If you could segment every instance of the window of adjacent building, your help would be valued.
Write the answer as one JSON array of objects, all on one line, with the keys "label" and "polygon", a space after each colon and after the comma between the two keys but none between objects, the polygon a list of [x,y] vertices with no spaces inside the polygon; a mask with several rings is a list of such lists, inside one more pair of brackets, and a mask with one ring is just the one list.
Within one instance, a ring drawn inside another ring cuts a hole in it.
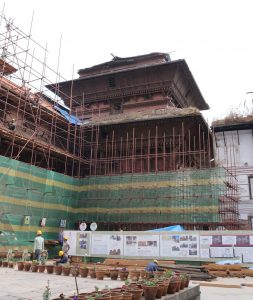
[{"label": "window of adjacent building", "polygon": [[112,101],[110,104],[110,110],[111,114],[113,114],[122,113],[123,111],[123,105],[122,101]]},{"label": "window of adjacent building", "polygon": [[253,199],[253,176],[249,176],[248,178],[249,182],[249,189],[250,199]]}]

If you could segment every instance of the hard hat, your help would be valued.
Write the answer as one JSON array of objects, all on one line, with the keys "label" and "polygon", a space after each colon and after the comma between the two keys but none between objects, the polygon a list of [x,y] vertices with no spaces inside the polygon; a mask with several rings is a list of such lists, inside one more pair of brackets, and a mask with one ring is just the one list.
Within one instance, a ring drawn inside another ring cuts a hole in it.
[{"label": "hard hat", "polygon": [[65,235],[63,239],[65,240],[68,240],[68,237],[66,236]]},{"label": "hard hat", "polygon": [[38,230],[37,233],[37,235],[42,235],[42,231],[40,230]]},{"label": "hard hat", "polygon": [[156,260],[154,260],[154,263],[158,264],[158,261]]},{"label": "hard hat", "polygon": [[59,253],[59,256],[63,256],[64,252],[63,251],[59,251],[58,255]]}]

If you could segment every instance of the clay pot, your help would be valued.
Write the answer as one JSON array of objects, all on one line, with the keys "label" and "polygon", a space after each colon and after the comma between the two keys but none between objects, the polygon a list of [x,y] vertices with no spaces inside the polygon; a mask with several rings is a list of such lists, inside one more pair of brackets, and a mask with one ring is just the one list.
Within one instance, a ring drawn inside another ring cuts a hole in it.
[{"label": "clay pot", "polygon": [[131,293],[123,292],[122,295],[122,299],[125,300],[132,300],[133,296]]},{"label": "clay pot", "polygon": [[160,284],[159,285],[158,283],[157,288],[156,298],[160,299],[162,297],[164,290],[164,285]]},{"label": "clay pot", "polygon": [[130,279],[134,281],[138,281],[140,276],[140,271],[139,271],[134,270],[130,271],[129,275]]},{"label": "clay pot", "polygon": [[79,269],[80,275],[82,277],[87,277],[88,275],[88,270],[89,272],[88,268],[84,267]]},{"label": "clay pot", "polygon": [[96,300],[110,300],[111,298],[110,294],[103,294],[105,295],[97,296],[96,295]]},{"label": "clay pot", "polygon": [[180,289],[181,290],[183,290],[185,287],[186,278],[181,278]]},{"label": "clay pot", "polygon": [[24,265],[24,270],[26,271],[30,271],[31,265],[31,263],[29,262],[25,262]]},{"label": "clay pot", "polygon": [[174,276],[170,278],[170,281],[168,287],[167,294],[174,294],[177,290],[177,289],[179,282],[178,277],[174,277]]},{"label": "clay pot", "polygon": [[114,270],[110,270],[110,276],[111,280],[117,280],[118,279],[118,275],[119,271],[116,269],[112,269]]},{"label": "clay pot", "polygon": [[126,281],[128,277],[129,273],[130,272],[126,271],[120,270],[119,272],[119,276],[121,281]]},{"label": "clay pot", "polygon": [[79,276],[79,267],[71,267],[70,270],[70,274],[71,272],[72,276],[77,277]]},{"label": "clay pot", "polygon": [[46,266],[44,265],[39,265],[38,268],[38,272],[40,273],[44,273]]},{"label": "clay pot", "polygon": [[145,300],[155,300],[157,292],[158,286],[151,286],[143,285],[144,296]]},{"label": "clay pot", "polygon": [[164,288],[162,294],[162,296],[166,296],[167,294],[168,287],[169,285],[169,281],[165,281],[161,284]]},{"label": "clay pot", "polygon": [[8,265],[9,268],[14,268],[14,263],[13,262],[9,262]]},{"label": "clay pot", "polygon": [[2,264],[3,267],[8,267],[8,261],[3,261]]},{"label": "clay pot", "polygon": [[54,273],[57,275],[61,275],[62,273],[62,266],[60,265],[55,265],[54,268]]},{"label": "clay pot", "polygon": [[180,291],[181,283],[181,279],[182,278],[178,277],[178,283],[177,287],[176,292],[179,292]]},{"label": "clay pot", "polygon": [[32,264],[31,267],[31,271],[34,272],[38,272],[38,264]]},{"label": "clay pot", "polygon": [[88,275],[92,278],[96,278],[96,272],[94,268],[89,268],[88,271]]},{"label": "clay pot", "polygon": [[54,265],[46,265],[46,269],[48,274],[53,274],[54,269]]},{"label": "clay pot", "polygon": [[126,292],[132,294],[132,300],[141,300],[143,291],[143,289],[136,288],[132,287],[129,287],[125,289]]},{"label": "clay pot", "polygon": [[110,293],[111,299],[112,300],[122,300],[123,298],[123,297],[122,293],[116,292],[112,292]]},{"label": "clay pot", "polygon": [[105,273],[104,270],[97,270],[95,271],[97,280],[103,280],[104,278]]},{"label": "clay pot", "polygon": [[64,276],[69,276],[70,272],[70,267],[69,266],[67,267],[62,267],[62,272]]},{"label": "clay pot", "polygon": [[190,279],[189,276],[187,276],[185,282],[185,287],[186,289],[189,285],[189,283]]},{"label": "clay pot", "polygon": [[17,267],[19,271],[23,271],[24,269],[24,262],[17,262]]}]

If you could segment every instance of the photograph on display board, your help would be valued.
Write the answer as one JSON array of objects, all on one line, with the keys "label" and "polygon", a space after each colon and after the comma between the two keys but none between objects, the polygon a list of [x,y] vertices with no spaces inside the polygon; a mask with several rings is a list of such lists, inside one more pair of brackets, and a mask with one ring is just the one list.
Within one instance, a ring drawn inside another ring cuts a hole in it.
[{"label": "photograph on display board", "polygon": [[149,235],[151,234],[144,235],[142,234],[138,236],[137,249],[139,257],[140,256],[158,256],[159,254],[159,236],[157,235]]},{"label": "photograph on display board", "polygon": [[126,245],[131,246],[136,246],[137,242],[137,236],[126,236]]},{"label": "photograph on display board", "polygon": [[215,245],[222,245],[222,235],[213,235],[212,238],[212,244]]},{"label": "photograph on display board", "polygon": [[109,240],[109,255],[121,255],[123,251],[123,237],[120,235],[116,235],[116,234],[114,235],[110,235]]},{"label": "photograph on display board", "polygon": [[236,245],[249,245],[250,243],[250,239],[249,235],[237,235],[236,238]]},{"label": "photograph on display board", "polygon": [[77,255],[87,255],[89,254],[90,238],[90,233],[86,232],[77,232],[76,237],[77,235],[76,242],[76,251]]},{"label": "photograph on display board", "polygon": [[189,237],[189,241],[194,242],[198,241],[197,240],[197,236],[190,235]]}]

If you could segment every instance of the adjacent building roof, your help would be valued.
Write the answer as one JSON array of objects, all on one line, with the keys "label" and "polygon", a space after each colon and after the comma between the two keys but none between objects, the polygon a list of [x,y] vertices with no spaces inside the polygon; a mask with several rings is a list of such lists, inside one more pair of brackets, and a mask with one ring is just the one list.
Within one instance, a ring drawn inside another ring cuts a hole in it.
[{"label": "adjacent building roof", "polygon": [[212,124],[212,128],[213,128],[215,132],[226,131],[238,130],[249,129],[253,129],[253,115],[241,116],[233,115],[231,115],[223,119],[214,121]]}]

